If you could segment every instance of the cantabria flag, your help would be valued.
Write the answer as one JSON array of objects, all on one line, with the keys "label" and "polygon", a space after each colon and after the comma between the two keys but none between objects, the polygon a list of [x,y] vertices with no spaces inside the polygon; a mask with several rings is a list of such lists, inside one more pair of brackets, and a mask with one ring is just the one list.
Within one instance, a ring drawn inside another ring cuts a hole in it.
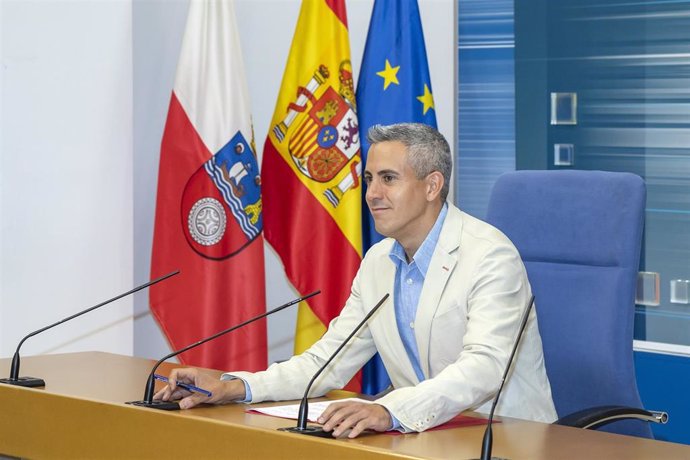
[{"label": "cantabria flag", "polygon": [[[152,287],[150,294],[151,309],[174,350],[185,346],[265,311],[265,292],[262,206],[259,171],[256,157],[242,57],[232,2],[227,0],[193,0],[191,3],[161,148],[151,274],[153,278],[178,267],[182,272],[176,278]],[[258,321],[204,346],[186,352],[179,357],[184,364],[221,369],[261,370],[267,366],[265,321]]]}]

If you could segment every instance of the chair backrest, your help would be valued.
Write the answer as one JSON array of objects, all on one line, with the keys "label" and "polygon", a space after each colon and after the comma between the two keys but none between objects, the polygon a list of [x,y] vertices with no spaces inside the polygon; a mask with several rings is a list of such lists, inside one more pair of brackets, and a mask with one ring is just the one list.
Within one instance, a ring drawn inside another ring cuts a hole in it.
[{"label": "chair backrest", "polygon": [[[563,171],[521,171],[504,174],[496,181],[489,203],[487,221],[505,233],[517,247],[524,261],[536,300],[536,309],[543,343],[546,367],[559,417],[590,407],[602,405],[623,405],[642,408],[637,388],[632,351],[635,290],[641,247],[646,190],[643,180],[638,176],[627,173],[567,170]],[[650,427],[646,423],[637,421],[618,421],[601,429],[606,431],[652,438]]]}]

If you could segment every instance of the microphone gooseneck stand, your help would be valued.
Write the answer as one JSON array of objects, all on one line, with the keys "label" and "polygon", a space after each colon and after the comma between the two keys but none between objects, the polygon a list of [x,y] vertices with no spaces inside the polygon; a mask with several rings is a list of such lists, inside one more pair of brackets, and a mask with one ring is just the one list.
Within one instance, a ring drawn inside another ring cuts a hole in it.
[{"label": "microphone gooseneck stand", "polygon": [[155,380],[154,374],[160,364],[166,360],[237,329],[289,307],[320,293],[320,290],[291,301],[262,314],[256,316],[245,321],[192,344],[170,353],[156,362],[149,375],[147,381],[144,396],[142,400],[125,402],[127,404],[164,410],[180,410],[179,403],[175,401],[162,401],[153,399],[154,394]]},{"label": "microphone gooseneck stand", "polygon": [[331,433],[324,431],[322,427],[318,426],[307,426],[308,414],[308,394],[313,384],[318,377],[327,367],[349,341],[381,306],[389,296],[388,292],[380,300],[369,312],[357,326],[336,350],[321,368],[317,371],[308,384],[300,404],[298,415],[297,425],[292,427],[279,428],[280,431],[284,431],[322,437],[332,437]]},{"label": "microphone gooseneck stand", "polygon": [[23,343],[29,338],[47,330],[99,308],[121,298],[129,295],[180,273],[181,271],[177,270],[150,281],[122,294],[70,316],[52,324],[30,333],[22,339],[19,343],[12,359],[10,373],[10,377],[0,379],[0,383],[28,387],[45,387],[45,381],[40,378],[24,376],[19,378],[20,358],[19,351]]}]

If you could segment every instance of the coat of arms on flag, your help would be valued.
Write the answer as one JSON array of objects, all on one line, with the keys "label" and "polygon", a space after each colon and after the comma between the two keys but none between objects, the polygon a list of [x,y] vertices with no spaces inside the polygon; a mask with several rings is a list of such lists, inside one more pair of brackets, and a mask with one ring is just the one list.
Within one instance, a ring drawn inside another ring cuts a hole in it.
[{"label": "coat of arms on flag", "polygon": [[[298,88],[296,100],[289,104],[286,116],[271,130],[281,144],[285,139],[288,131],[294,124],[294,129],[288,139],[288,152],[300,172],[312,180],[329,185],[324,194],[333,207],[337,207],[342,197],[347,191],[358,187],[361,168],[359,130],[356,113],[351,65],[349,60],[343,60],[338,68],[339,86],[338,92],[327,83],[330,73],[329,69],[324,65],[320,65],[306,85]],[[346,171],[346,175],[337,180],[340,171]]]},{"label": "coat of arms on flag", "polygon": [[[262,197],[250,112],[250,105],[233,0],[195,0],[190,2],[188,16],[161,146],[161,150],[151,269],[152,279],[178,266],[183,275],[175,282],[150,287],[151,311],[174,350],[266,311]],[[255,372],[266,368],[267,360],[266,322],[262,319],[233,334],[218,338],[213,347],[197,347],[179,355],[182,364],[217,369],[242,369]]]},{"label": "coat of arms on flag", "polygon": [[190,178],[184,190],[181,206],[182,228],[188,243],[201,256],[212,259],[223,259],[234,256],[260,235],[262,228],[262,208],[259,170],[257,161],[253,150],[239,130],[222,149],[202,165]]}]

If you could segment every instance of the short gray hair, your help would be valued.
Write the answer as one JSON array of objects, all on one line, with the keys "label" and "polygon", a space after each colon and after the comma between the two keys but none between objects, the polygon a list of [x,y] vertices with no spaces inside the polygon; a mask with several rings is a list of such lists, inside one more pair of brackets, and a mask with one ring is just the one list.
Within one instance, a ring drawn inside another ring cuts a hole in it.
[{"label": "short gray hair", "polygon": [[400,142],[408,149],[408,161],[418,179],[423,179],[431,173],[437,171],[441,173],[444,179],[444,183],[440,193],[441,202],[445,202],[449,192],[452,168],[452,159],[449,145],[444,136],[437,130],[429,125],[417,123],[401,123],[389,125],[374,125],[368,130],[367,139],[370,145],[385,142]]}]

